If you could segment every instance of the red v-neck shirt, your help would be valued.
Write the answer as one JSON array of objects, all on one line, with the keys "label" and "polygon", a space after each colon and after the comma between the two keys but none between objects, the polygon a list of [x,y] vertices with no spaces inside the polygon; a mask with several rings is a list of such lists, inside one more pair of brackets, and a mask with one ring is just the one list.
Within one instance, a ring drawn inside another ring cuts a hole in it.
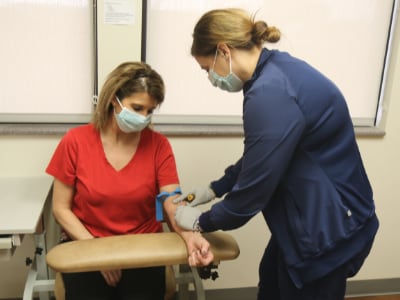
[{"label": "red v-neck shirt", "polygon": [[161,223],[155,220],[155,199],[161,186],[179,183],[175,160],[170,144],[165,136],[146,128],[141,133],[141,138],[135,154],[127,165],[117,172],[107,160],[99,134],[92,124],[87,124],[69,130],[60,142],[47,168],[46,172],[66,184],[75,187],[75,193],[72,205],[72,210],[91,234],[98,237],[125,234],[158,232],[162,230]]}]

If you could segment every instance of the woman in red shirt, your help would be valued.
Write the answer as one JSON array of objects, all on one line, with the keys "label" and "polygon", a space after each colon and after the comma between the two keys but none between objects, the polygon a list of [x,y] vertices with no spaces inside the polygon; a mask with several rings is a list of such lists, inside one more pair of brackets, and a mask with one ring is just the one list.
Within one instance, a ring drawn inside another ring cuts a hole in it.
[{"label": "woman in red shirt", "polygon": [[[179,183],[174,156],[170,145],[166,137],[150,129],[149,125],[153,111],[161,104],[164,98],[164,84],[160,75],[147,64],[130,62],[122,64],[110,73],[101,91],[91,123],[69,130],[60,142],[46,170],[48,174],[54,176],[53,209],[54,216],[62,228],[64,240],[77,240],[116,235],[162,232],[162,224],[156,220],[155,198],[161,193],[167,195],[164,207],[170,227],[178,232],[185,241],[190,252],[189,262],[192,266],[209,264],[213,258],[208,242],[198,233],[181,231],[176,225],[173,216],[176,206],[171,202],[179,192]],[[63,274],[67,300],[110,299],[163,299],[165,290],[165,267]]]}]

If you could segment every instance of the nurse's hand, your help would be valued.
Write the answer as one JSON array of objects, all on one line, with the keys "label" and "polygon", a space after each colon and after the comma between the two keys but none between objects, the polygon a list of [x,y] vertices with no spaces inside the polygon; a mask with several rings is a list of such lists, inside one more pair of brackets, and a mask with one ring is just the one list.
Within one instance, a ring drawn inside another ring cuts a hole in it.
[{"label": "nurse's hand", "polygon": [[180,205],[176,207],[175,216],[175,220],[178,226],[185,230],[192,231],[198,231],[196,227],[198,222],[199,217],[202,213],[202,211],[197,208],[189,206],[181,205]]},{"label": "nurse's hand", "polygon": [[199,187],[192,189],[189,193],[185,194],[182,195],[173,200],[173,203],[177,204],[183,201],[187,202],[188,205],[194,207],[201,204],[204,204],[214,199],[216,196],[214,192],[210,187],[206,186],[207,187]]}]

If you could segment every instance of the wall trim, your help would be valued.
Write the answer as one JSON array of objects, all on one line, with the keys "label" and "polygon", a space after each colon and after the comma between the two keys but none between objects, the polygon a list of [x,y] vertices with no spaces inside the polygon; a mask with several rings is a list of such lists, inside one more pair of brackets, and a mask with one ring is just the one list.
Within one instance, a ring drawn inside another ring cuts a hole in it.
[{"label": "wall trim", "polygon": [[[198,136],[213,137],[225,136],[243,137],[243,130],[242,125],[238,124],[175,124],[157,124],[153,125],[156,130],[167,136],[177,136],[181,137],[190,136]],[[84,124],[82,123],[67,123],[53,124],[37,123],[33,124],[23,123],[0,123],[0,135],[63,135],[71,128]],[[359,127],[354,127],[356,136],[359,137],[382,137],[385,135],[385,131],[377,127]]]}]

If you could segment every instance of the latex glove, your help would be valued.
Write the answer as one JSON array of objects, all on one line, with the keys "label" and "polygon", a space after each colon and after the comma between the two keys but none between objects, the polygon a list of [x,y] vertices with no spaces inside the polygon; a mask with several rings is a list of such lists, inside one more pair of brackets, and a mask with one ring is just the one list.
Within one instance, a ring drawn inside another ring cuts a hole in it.
[{"label": "latex glove", "polygon": [[[187,201],[188,205],[194,207],[201,204],[204,204],[214,199],[216,196],[214,192],[211,188],[207,186],[208,187],[199,187],[195,188],[187,194],[183,195],[180,196],[173,200],[173,203],[177,204],[183,201]],[[194,197],[194,198],[191,202],[190,200],[190,196]]]},{"label": "latex glove", "polygon": [[183,229],[191,231],[195,231],[199,216],[202,214],[202,211],[197,208],[188,206],[181,205],[176,208],[175,215],[175,220],[179,227],[183,228]]}]

